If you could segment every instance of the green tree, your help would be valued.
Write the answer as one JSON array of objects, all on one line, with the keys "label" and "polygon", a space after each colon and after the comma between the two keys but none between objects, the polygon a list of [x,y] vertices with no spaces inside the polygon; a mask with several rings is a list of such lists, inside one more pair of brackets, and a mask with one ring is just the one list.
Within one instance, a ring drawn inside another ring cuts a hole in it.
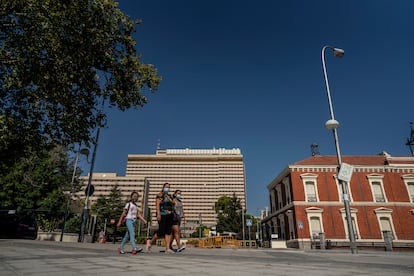
[{"label": "green tree", "polygon": [[76,216],[71,216],[67,221],[65,225],[65,232],[70,233],[78,233],[80,228],[81,222],[81,218],[82,217],[74,215]]},{"label": "green tree", "polygon": [[242,235],[242,223],[241,218],[243,209],[240,200],[234,194],[233,197],[223,196],[219,198],[215,205],[215,211],[217,215],[217,225],[216,227],[217,231],[221,233],[225,231],[230,232],[237,233],[240,238]]},{"label": "green tree", "polygon": [[105,219],[107,224],[107,234],[113,234],[114,229],[114,225],[110,225],[111,219],[115,219],[115,224],[117,223],[125,204],[125,199],[122,198],[122,195],[118,185],[114,185],[112,188],[110,193],[107,197],[102,195],[98,197],[97,201],[91,208],[92,214],[95,214],[97,218],[97,224],[96,230],[98,234],[100,230],[105,228]]},{"label": "green tree", "polygon": [[[123,111],[132,108],[140,107],[147,103],[147,99],[144,95],[144,90],[155,91],[159,85],[161,79],[153,65],[142,63],[133,36],[140,21],[132,19],[118,8],[118,2],[113,0],[1,0],[0,5],[0,148],[1,155],[0,163],[12,166],[20,161],[20,157],[27,157],[29,148],[34,152],[51,143],[66,145],[77,143],[86,144],[92,141],[93,133],[97,126],[105,125],[105,114],[100,112],[103,100],[108,105]],[[3,170],[8,168],[0,166]]]},{"label": "green tree", "polygon": [[154,65],[142,63],[140,54],[136,50],[136,43],[132,35],[140,22],[132,19],[118,8],[118,2],[113,0],[1,0],[0,5],[0,178],[1,183],[0,200],[1,207],[14,208],[57,208],[64,209],[63,191],[62,187],[70,182],[66,172],[71,171],[69,162],[63,163],[64,166],[57,168],[47,155],[59,145],[66,149],[75,144],[89,145],[93,142],[94,132],[98,126],[105,126],[105,113],[101,112],[103,104],[124,111],[131,108],[139,108],[148,102],[144,92],[154,92],[158,87],[161,80]]},{"label": "green tree", "polygon": [[0,191],[0,208],[5,209],[34,209],[51,210],[55,211],[59,210],[63,210],[66,202],[64,195],[64,191],[69,189],[71,178],[71,172],[68,168],[68,157],[66,149],[58,146],[50,150],[45,149],[32,154],[10,167],[8,171],[4,172],[0,180],[0,184],[2,188]]}]

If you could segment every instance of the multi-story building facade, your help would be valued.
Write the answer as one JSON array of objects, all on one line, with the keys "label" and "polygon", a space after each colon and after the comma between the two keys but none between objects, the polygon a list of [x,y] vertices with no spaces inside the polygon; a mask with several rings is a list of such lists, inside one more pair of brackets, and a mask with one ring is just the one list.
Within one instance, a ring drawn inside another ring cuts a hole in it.
[{"label": "multi-story building facade", "polygon": [[[146,194],[146,198],[142,202],[147,204],[151,212],[152,223],[156,225],[155,204],[156,194],[160,192],[164,183],[169,182],[173,191],[178,189],[182,191],[185,216],[188,226],[195,226],[201,223],[208,227],[216,225],[216,217],[214,205],[221,196],[237,196],[241,201],[242,206],[246,209],[246,193],[245,168],[242,154],[239,148],[229,149],[175,149],[157,150],[155,154],[129,154],[125,176],[119,176],[113,173],[94,173],[92,179],[95,191],[90,198],[92,204],[99,195],[108,195],[113,185],[117,184],[127,200],[131,191],[137,191],[142,195]],[[87,182],[88,176],[83,177],[85,185]],[[144,189],[146,182],[148,186],[146,193]]]},{"label": "multi-story building facade", "polygon": [[197,223],[201,220],[202,224],[210,227],[216,225],[216,214],[214,208],[215,202],[222,196],[237,196],[241,201],[243,207],[246,208],[246,190],[244,161],[240,149],[175,149],[157,150],[156,155],[132,154],[128,155],[128,161],[127,165],[126,176],[146,178],[149,182],[149,192],[148,205],[151,210],[153,220],[155,223],[155,200],[156,194],[160,192],[164,183],[169,182],[173,191],[178,189],[182,191],[185,215],[187,223]]},{"label": "multi-story building facade", "polygon": [[[93,175],[91,184],[94,186],[94,191],[93,195],[89,197],[90,203],[94,204],[99,196],[108,196],[115,185],[117,185],[124,199],[127,200],[130,198],[130,194],[134,191],[138,191],[142,196],[144,189],[145,178],[133,176],[120,176],[115,173],[109,172],[94,172]],[[87,184],[89,179],[89,175],[85,176],[80,177],[84,187],[78,195],[85,198],[85,194],[84,190]]]},{"label": "multi-story building facade", "polygon": [[[314,239],[322,233],[325,239],[329,241],[332,247],[350,246],[342,189],[337,178],[337,156],[322,156],[316,155],[290,165],[277,176],[268,186],[270,201],[270,214],[261,221],[265,240],[277,239],[285,242],[287,247],[310,247]],[[342,158],[343,162],[352,165],[354,169],[351,180],[346,185],[348,191],[353,229],[356,241],[356,246],[367,247],[384,246],[384,231],[391,233],[394,247],[405,248],[414,248],[414,157],[395,157],[385,154],[376,156],[346,156]]]}]

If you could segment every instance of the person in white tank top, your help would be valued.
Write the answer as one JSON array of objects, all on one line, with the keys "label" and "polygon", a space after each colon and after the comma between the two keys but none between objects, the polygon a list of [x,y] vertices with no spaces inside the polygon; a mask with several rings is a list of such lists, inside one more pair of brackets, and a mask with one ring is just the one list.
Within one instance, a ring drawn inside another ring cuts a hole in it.
[{"label": "person in white tank top", "polygon": [[126,204],[120,217],[117,226],[119,228],[124,220],[127,227],[127,230],[123,239],[122,240],[120,245],[117,251],[120,254],[125,254],[124,247],[128,240],[130,241],[132,249],[132,255],[142,251],[142,248],[137,248],[135,241],[135,222],[138,217],[144,224],[148,224],[146,220],[142,215],[141,211],[137,204],[139,197],[138,192],[132,192],[130,197],[130,201]]}]

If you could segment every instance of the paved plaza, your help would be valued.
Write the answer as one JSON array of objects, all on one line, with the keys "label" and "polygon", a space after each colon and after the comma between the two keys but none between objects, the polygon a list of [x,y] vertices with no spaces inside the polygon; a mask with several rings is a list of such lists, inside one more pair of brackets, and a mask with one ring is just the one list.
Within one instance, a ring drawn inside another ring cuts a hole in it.
[{"label": "paved plaza", "polygon": [[136,255],[129,254],[119,255],[115,252],[118,244],[74,243],[22,240],[0,240],[0,275],[102,275],[178,275],[182,276],[197,275],[231,276],[254,275],[304,275],[308,276],[317,275],[388,275],[414,275],[414,252],[359,251],[355,255],[346,250],[323,250],[304,251],[292,249],[206,249],[189,247],[181,253],[173,254],[160,253],[161,247],[154,247],[150,253],[144,251]]}]

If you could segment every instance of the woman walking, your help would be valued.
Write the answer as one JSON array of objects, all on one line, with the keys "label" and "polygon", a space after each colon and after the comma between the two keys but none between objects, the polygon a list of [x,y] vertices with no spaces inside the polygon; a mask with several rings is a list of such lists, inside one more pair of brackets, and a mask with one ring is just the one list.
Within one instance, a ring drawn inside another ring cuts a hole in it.
[{"label": "woman walking", "polygon": [[175,253],[170,247],[172,240],[172,230],[173,218],[174,202],[172,198],[169,194],[170,190],[170,184],[166,182],[163,186],[162,191],[157,195],[156,200],[156,210],[157,220],[159,224],[159,228],[157,233],[157,237],[160,238],[164,237],[165,241],[165,254]]},{"label": "woman walking", "polygon": [[118,249],[118,254],[124,254],[124,247],[128,240],[130,241],[132,249],[132,255],[142,251],[142,248],[137,249],[135,241],[135,222],[137,217],[145,224],[148,222],[143,218],[142,213],[140,209],[137,205],[138,200],[139,196],[138,192],[131,192],[130,201],[125,206],[123,211],[119,219],[117,226],[119,228],[124,220],[125,218],[125,223],[127,227],[127,231]]},{"label": "woman walking", "polygon": [[173,195],[174,207],[174,214],[172,226],[172,235],[173,233],[172,244],[174,239],[176,240],[177,246],[177,252],[180,252],[185,249],[185,245],[184,244],[182,245],[180,240],[181,236],[181,222],[184,217],[184,214],[182,200],[181,190],[176,190]]}]

